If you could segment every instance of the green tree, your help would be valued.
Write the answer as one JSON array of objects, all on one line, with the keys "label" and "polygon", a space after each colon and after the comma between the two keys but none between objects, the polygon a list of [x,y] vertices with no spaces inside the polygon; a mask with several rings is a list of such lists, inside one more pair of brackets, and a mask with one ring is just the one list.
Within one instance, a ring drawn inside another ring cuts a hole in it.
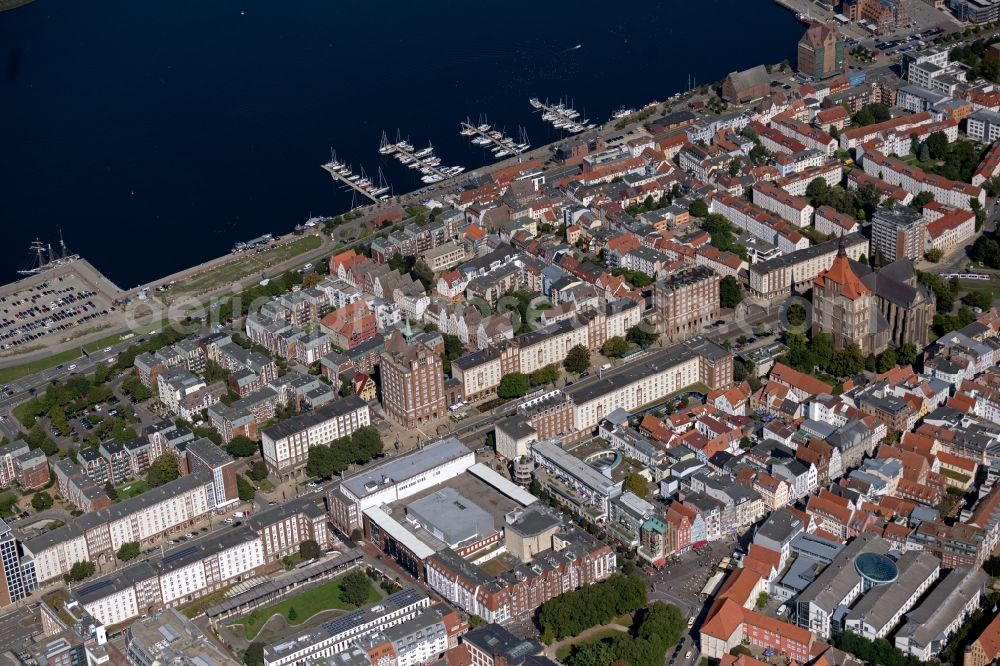
[{"label": "green tree", "polygon": [[742,292],[738,281],[734,276],[726,275],[720,282],[719,288],[720,292],[720,306],[723,308],[735,308],[742,300]]},{"label": "green tree", "polygon": [[709,213],[708,207],[704,200],[699,198],[692,202],[689,207],[689,214],[692,216],[702,218],[706,217]]},{"label": "green tree", "polygon": [[805,323],[807,314],[804,306],[798,302],[794,302],[788,307],[787,314],[787,319],[790,326],[797,327],[803,326]]},{"label": "green tree", "polygon": [[626,477],[624,485],[624,490],[629,491],[642,498],[648,497],[649,491],[649,483],[642,474],[635,472]]},{"label": "green tree", "polygon": [[252,484],[241,474],[237,474],[236,477],[238,494],[240,501],[246,502],[251,501],[255,498],[256,490]]},{"label": "green tree", "polygon": [[824,369],[828,367],[834,351],[834,342],[831,334],[824,332],[818,332],[813,335],[811,343],[811,349],[813,357],[818,365]]},{"label": "green tree", "polygon": [[817,177],[810,181],[806,190],[806,196],[812,200],[823,202],[828,195],[830,190],[828,183],[825,178]]},{"label": "green tree", "polygon": [[228,379],[229,373],[220,365],[214,361],[207,359],[203,373],[203,377],[206,383],[210,384],[225,381]]},{"label": "green tree", "polygon": [[342,600],[346,603],[358,607],[365,603],[368,599],[371,587],[367,578],[362,572],[355,570],[348,574],[341,580],[340,587],[340,595]]},{"label": "green tree", "polygon": [[416,261],[411,272],[412,276],[421,283],[424,288],[425,292],[429,292],[434,285],[434,273],[422,259]]},{"label": "green tree", "polygon": [[925,191],[926,192],[921,192],[915,196],[911,203],[911,206],[922,211],[926,205],[934,201],[933,193]]},{"label": "green tree", "polygon": [[921,142],[918,150],[916,153],[917,157],[920,162],[927,162],[931,160],[930,150],[926,142]]},{"label": "green tree", "polygon": [[353,388],[351,382],[344,378],[341,383],[338,393],[341,397],[346,397],[353,393]]},{"label": "green tree", "polygon": [[582,345],[577,345],[569,349],[563,364],[567,371],[576,374],[581,374],[589,369],[590,365],[590,353],[588,349]]},{"label": "green tree", "polygon": [[[138,402],[144,402],[152,397],[152,393],[135,375],[128,375],[122,382],[121,387],[122,391],[134,399]],[[123,358],[120,355],[119,362],[120,364]]]},{"label": "green tree", "polygon": [[73,564],[69,572],[63,576],[66,582],[79,582],[91,576],[96,570],[96,565],[91,561],[79,561]]},{"label": "green tree", "polygon": [[110,368],[103,362],[96,364],[93,375],[93,384],[98,385],[103,384],[110,380],[112,375]]},{"label": "green tree", "polygon": [[943,251],[937,248],[933,248],[926,251],[924,255],[926,259],[932,263],[938,263],[942,259],[943,255]]},{"label": "green tree", "polygon": [[559,366],[556,364],[549,364],[537,369],[530,374],[529,379],[531,386],[537,386],[554,383],[559,377]]},{"label": "green tree", "polygon": [[33,494],[31,501],[32,506],[38,511],[43,511],[53,507],[53,498],[46,491],[41,491]]},{"label": "green tree", "polygon": [[757,608],[762,609],[766,606],[769,600],[769,596],[767,592],[761,592],[758,596],[756,604]]},{"label": "green tree", "polygon": [[107,495],[112,501],[116,501],[118,498],[118,493],[116,488],[112,482],[108,481],[104,486],[104,490]]},{"label": "green tree", "polygon": [[243,661],[246,666],[264,666],[264,644],[259,642],[252,642],[243,653]]},{"label": "green tree", "polygon": [[251,479],[260,482],[264,480],[268,477],[268,469],[266,464],[262,461],[254,461],[250,466],[248,474]]},{"label": "green tree", "polygon": [[289,609],[286,616],[289,623],[294,623],[298,619],[298,615],[296,610],[295,610],[294,606],[288,608]]},{"label": "green tree", "polygon": [[330,478],[335,472],[335,468],[336,460],[333,452],[329,446],[320,445],[312,447],[308,450],[308,455],[306,467],[307,472],[311,477]]},{"label": "green tree", "polygon": [[924,144],[928,148],[930,159],[941,159],[945,157],[948,152],[949,144],[947,137],[944,132],[938,131],[929,135]]},{"label": "green tree", "polygon": [[659,333],[646,323],[642,322],[630,328],[625,339],[641,347],[646,348],[652,346],[659,337]]},{"label": "green tree", "polygon": [[888,349],[878,357],[877,366],[878,372],[883,373],[888,371],[895,367],[897,363],[897,357],[896,352],[892,349]]},{"label": "green tree", "polygon": [[741,449],[745,450],[749,450],[753,447],[753,443],[751,439],[747,436],[743,436],[740,440],[740,445]]},{"label": "green tree", "polygon": [[170,482],[179,478],[180,474],[178,461],[175,455],[171,451],[163,454],[153,461],[146,473],[146,481],[152,487],[156,487]]},{"label": "green tree", "polygon": [[906,343],[897,351],[897,360],[901,366],[911,365],[915,363],[917,358],[917,349],[915,344],[911,343]]},{"label": "green tree", "polygon": [[259,449],[258,443],[243,435],[239,435],[234,437],[226,446],[226,451],[231,455],[238,458],[242,458],[252,456],[258,453]]},{"label": "green tree", "polygon": [[353,462],[357,464],[365,463],[383,453],[384,447],[379,433],[376,427],[372,426],[363,426],[355,431],[351,436],[351,443],[354,455]]},{"label": "green tree", "polygon": [[301,542],[299,546],[299,553],[301,558],[307,560],[316,559],[320,557],[321,553],[321,549],[319,545],[315,540],[308,539]]},{"label": "green tree", "polygon": [[629,348],[628,342],[622,336],[614,336],[609,338],[602,346],[602,353],[609,358],[620,358],[628,352]]},{"label": "green tree", "polygon": [[530,381],[527,375],[520,373],[510,373],[502,376],[498,391],[498,396],[505,399],[516,398],[520,397],[526,394],[530,388]]},{"label": "green tree", "polygon": [[121,545],[117,552],[117,558],[121,561],[128,561],[134,559],[140,555],[140,547],[138,542],[126,542]]}]

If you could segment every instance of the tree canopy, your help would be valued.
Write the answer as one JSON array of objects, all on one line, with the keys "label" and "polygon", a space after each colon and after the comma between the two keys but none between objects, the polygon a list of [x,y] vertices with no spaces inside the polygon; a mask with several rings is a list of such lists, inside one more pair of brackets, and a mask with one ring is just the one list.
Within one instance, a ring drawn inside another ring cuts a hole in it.
[{"label": "tree canopy", "polygon": [[691,216],[703,218],[709,214],[708,207],[704,200],[699,198],[693,201],[689,206],[689,213]]},{"label": "tree canopy", "polygon": [[175,455],[171,451],[163,454],[153,461],[146,473],[146,481],[152,487],[156,487],[177,479],[180,475],[178,461]]},{"label": "tree canopy", "polygon": [[546,602],[539,611],[538,620],[544,635],[559,640],[568,636],[573,636],[590,627],[606,623],[616,616],[636,610],[646,605],[647,589],[645,582],[638,577],[614,574],[605,581],[562,594]]},{"label": "tree canopy", "polygon": [[620,358],[628,352],[629,348],[628,342],[622,336],[615,336],[608,338],[602,346],[602,353],[609,358]]},{"label": "tree canopy", "polygon": [[733,275],[727,275],[720,280],[720,306],[724,308],[736,308],[742,300],[742,291],[738,281]]},{"label": "tree canopy", "polygon": [[240,501],[246,502],[251,501],[256,497],[256,490],[252,483],[247,478],[241,474],[237,474],[236,477],[238,494]]},{"label": "tree canopy", "polygon": [[642,322],[630,328],[625,339],[644,348],[652,346],[659,337],[659,333],[649,325],[644,322]]},{"label": "tree canopy", "polygon": [[140,547],[138,542],[126,542],[121,545],[117,552],[117,558],[121,561],[128,561],[134,559],[140,555]]},{"label": "tree canopy", "polygon": [[236,435],[226,446],[226,450],[230,455],[239,458],[252,456],[259,452],[259,446],[257,442],[243,435]]},{"label": "tree canopy", "polygon": [[501,379],[497,393],[500,398],[508,399],[521,397],[529,391],[530,387],[530,381],[528,376],[522,373],[516,372],[504,375]]},{"label": "tree canopy", "polygon": [[364,426],[356,431],[351,435],[334,440],[328,445],[318,445],[309,449],[308,459],[306,469],[310,475],[325,478],[329,478],[345,470],[350,464],[362,464],[367,462],[381,454],[383,450],[383,444],[377,429],[372,426]]},{"label": "tree canopy", "polygon": [[590,353],[588,349],[582,345],[577,345],[569,349],[564,362],[564,366],[567,371],[578,374],[585,372],[590,368]]},{"label": "tree canopy", "polygon": [[299,546],[299,554],[304,559],[315,559],[319,557],[321,553],[320,545],[314,540],[308,539],[301,542]]},{"label": "tree canopy", "polygon": [[91,576],[96,570],[96,565],[91,561],[79,561],[73,564],[69,572],[63,576],[66,582],[79,582]]},{"label": "tree canopy", "polygon": [[356,607],[360,606],[366,602],[369,596],[371,587],[367,577],[360,571],[356,570],[344,576],[340,583],[340,596],[343,601]]},{"label": "tree canopy", "polygon": [[39,511],[47,510],[53,506],[53,499],[50,494],[44,491],[41,491],[36,493],[32,496],[31,503],[34,508]]}]

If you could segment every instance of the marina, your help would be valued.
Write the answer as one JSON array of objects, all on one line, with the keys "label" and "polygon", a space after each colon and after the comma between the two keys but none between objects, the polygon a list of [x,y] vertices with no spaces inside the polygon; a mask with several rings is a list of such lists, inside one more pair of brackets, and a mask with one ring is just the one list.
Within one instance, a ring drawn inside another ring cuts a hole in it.
[{"label": "marina", "polygon": [[366,175],[362,167],[359,174],[355,174],[350,166],[337,159],[336,152],[331,149],[331,160],[321,166],[325,170],[346,189],[361,195],[374,203],[389,199],[391,187],[387,184],[379,167],[377,181],[376,182]]},{"label": "marina", "polygon": [[587,130],[594,129],[598,126],[586,118],[579,120],[581,114],[575,109],[561,101],[554,105],[550,105],[547,101],[543,102],[537,98],[530,98],[529,102],[534,109],[542,113],[542,119],[550,123],[555,127],[571,133],[577,133]]},{"label": "marina", "polygon": [[255,250],[259,251],[267,248],[274,239],[273,234],[267,233],[253,239],[246,241],[239,241],[235,243],[231,251],[232,255],[249,250]]},{"label": "marina", "polygon": [[380,154],[394,157],[402,164],[411,169],[419,170],[422,175],[421,180],[426,184],[437,183],[466,171],[464,166],[441,166],[441,158],[435,155],[433,146],[429,143],[425,148],[417,149],[407,140],[400,139],[397,132],[397,139],[394,143],[390,142],[385,132],[383,132],[379,150]]},{"label": "marina", "polygon": [[460,124],[460,135],[471,137],[471,143],[490,150],[497,159],[513,155],[518,155],[530,149],[530,145],[523,127],[519,131],[519,142],[514,140],[485,122],[475,126],[468,119]]}]

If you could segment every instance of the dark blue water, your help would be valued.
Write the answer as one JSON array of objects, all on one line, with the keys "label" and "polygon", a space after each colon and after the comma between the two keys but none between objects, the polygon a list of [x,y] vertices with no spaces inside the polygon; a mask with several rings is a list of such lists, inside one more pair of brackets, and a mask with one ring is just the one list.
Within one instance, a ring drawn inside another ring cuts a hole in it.
[{"label": "dark blue water", "polygon": [[398,194],[421,186],[414,172],[376,153],[381,132],[399,129],[418,147],[431,140],[445,163],[479,167],[492,157],[457,134],[459,121],[483,115],[513,135],[522,125],[535,146],[559,136],[530,111],[528,97],[569,98],[595,122],[623,105],[636,106],[686,88],[689,74],[701,82],[718,81],[730,70],[791,57],[801,31],[793,16],[768,0],[648,1],[627,6],[576,0],[514,0],[498,3],[329,0],[172,2],[153,0],[39,0],[0,17],[0,213],[2,277],[9,280],[28,263],[26,247],[35,236],[54,241],[61,227],[70,248],[82,254],[119,285],[127,288],[228,251],[234,242],[268,232],[283,233],[312,214],[343,213],[352,203],[319,167],[334,146],[340,158],[373,173],[380,164]]}]

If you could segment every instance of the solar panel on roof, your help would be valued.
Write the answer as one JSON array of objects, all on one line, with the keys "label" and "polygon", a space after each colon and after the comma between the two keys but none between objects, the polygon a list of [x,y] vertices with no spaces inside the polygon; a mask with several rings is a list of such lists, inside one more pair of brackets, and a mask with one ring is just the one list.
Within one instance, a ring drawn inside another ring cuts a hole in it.
[{"label": "solar panel on roof", "polygon": [[110,580],[102,580],[104,581],[99,581],[75,590],[76,595],[83,597],[91,594],[106,587],[112,586],[113,582]]},{"label": "solar panel on roof", "polygon": [[198,551],[198,546],[190,546],[177,551],[175,551],[167,555],[163,558],[162,563],[166,565],[178,560],[186,557]]}]

